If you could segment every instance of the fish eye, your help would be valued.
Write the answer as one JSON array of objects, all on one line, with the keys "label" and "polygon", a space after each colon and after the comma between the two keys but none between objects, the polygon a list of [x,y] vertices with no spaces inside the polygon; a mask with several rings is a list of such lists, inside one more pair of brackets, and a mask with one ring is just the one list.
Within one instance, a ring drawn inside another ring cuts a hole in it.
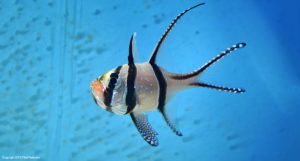
[{"label": "fish eye", "polygon": [[115,89],[119,88],[121,83],[120,82],[119,80],[118,82],[118,77],[119,77],[117,73],[111,73],[110,76],[110,78],[108,82],[109,82],[108,85],[109,88],[111,89]]},{"label": "fish eye", "polygon": [[109,81],[109,85],[107,86],[111,89],[118,89],[119,88],[121,84],[120,80],[117,80],[116,78],[111,78]]},{"label": "fish eye", "polygon": [[115,78],[111,78],[110,81],[110,83],[115,84],[117,81],[117,79]]},{"label": "fish eye", "polygon": [[115,84],[116,82],[115,78],[111,79],[110,80],[108,86],[110,89],[114,89],[115,88]]},{"label": "fish eye", "polygon": [[118,74],[116,73],[111,73],[110,78],[118,78]]}]

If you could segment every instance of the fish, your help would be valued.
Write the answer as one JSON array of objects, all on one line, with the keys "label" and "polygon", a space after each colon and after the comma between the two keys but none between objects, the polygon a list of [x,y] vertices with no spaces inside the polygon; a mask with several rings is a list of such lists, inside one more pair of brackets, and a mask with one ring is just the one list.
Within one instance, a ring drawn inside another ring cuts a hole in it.
[{"label": "fish", "polygon": [[90,89],[95,103],[106,111],[119,115],[125,115],[129,114],[137,130],[147,143],[154,147],[159,145],[157,137],[158,133],[154,130],[148,121],[147,112],[158,110],[162,115],[166,123],[175,134],[179,136],[183,136],[179,130],[174,119],[172,119],[171,114],[167,109],[166,105],[175,94],[186,89],[196,87],[202,87],[235,93],[243,93],[246,91],[241,88],[234,88],[209,84],[198,80],[198,77],[209,67],[220,59],[238,49],[245,47],[246,43],[238,43],[228,48],[199,68],[193,71],[185,73],[171,73],[156,64],[156,58],[164,41],[178,20],[186,13],[193,9],[206,4],[204,3],[200,3],[183,11],[173,20],[156,45],[148,61],[143,63],[137,63],[134,61],[134,57],[137,53],[135,37],[137,33],[133,33],[130,40],[129,47],[128,63],[110,70],[91,82]]}]

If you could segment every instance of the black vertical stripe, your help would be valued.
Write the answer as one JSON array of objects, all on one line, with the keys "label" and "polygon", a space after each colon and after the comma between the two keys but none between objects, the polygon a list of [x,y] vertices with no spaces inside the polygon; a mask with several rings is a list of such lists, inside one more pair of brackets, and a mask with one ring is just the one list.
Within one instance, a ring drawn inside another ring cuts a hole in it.
[{"label": "black vertical stripe", "polygon": [[151,64],[152,67],[158,81],[159,87],[159,92],[158,107],[157,107],[159,111],[164,112],[165,101],[166,99],[167,84],[165,79],[161,71],[157,65],[155,64]]},{"label": "black vertical stripe", "polygon": [[[112,106],[111,105],[113,93],[113,91],[115,87],[116,79],[118,79],[120,71],[122,67],[123,66],[118,66],[120,67],[117,67],[115,71],[113,72],[115,73],[111,73],[110,78],[110,80],[107,88],[105,89],[104,94],[104,104],[108,107]],[[109,107],[107,110],[110,111],[111,111]]]},{"label": "black vertical stripe", "polygon": [[136,67],[134,63],[131,63],[127,65],[129,66],[128,70],[127,85],[127,89],[126,100],[127,110],[126,114],[132,111],[136,105],[136,100],[135,89],[134,85],[135,87],[135,80],[137,72],[137,71]]},{"label": "black vertical stripe", "polygon": [[113,90],[109,88],[106,88],[104,92],[104,104],[108,107],[110,107],[112,99]]}]

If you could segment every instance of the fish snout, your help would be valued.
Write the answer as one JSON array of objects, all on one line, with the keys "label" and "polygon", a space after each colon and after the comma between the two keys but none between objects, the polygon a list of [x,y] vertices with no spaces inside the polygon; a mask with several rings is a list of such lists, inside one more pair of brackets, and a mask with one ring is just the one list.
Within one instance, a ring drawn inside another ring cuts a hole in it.
[{"label": "fish snout", "polygon": [[92,81],[90,87],[90,89],[92,93],[95,103],[100,106],[102,107],[104,106],[103,102],[104,98],[103,92],[104,94],[105,89],[101,83],[100,83],[98,79],[96,79]]}]

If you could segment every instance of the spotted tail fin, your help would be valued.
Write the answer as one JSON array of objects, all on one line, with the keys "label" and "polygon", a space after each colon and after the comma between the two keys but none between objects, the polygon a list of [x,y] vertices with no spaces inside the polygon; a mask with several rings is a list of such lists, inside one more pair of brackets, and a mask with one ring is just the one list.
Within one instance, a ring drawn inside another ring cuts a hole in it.
[{"label": "spotted tail fin", "polygon": [[195,77],[204,72],[206,69],[219,60],[233,51],[246,46],[246,43],[239,43],[232,46],[233,47],[228,48],[212,59],[205,64],[203,66],[196,70],[191,72],[180,74],[172,74],[171,73],[170,78],[178,80],[183,80]]},{"label": "spotted tail fin", "polygon": [[201,82],[197,82],[189,84],[192,86],[204,87],[214,89],[221,91],[224,91],[234,93],[244,93],[245,91],[244,89],[238,88],[233,88],[229,87],[219,86],[208,84]]},{"label": "spotted tail fin", "polygon": [[177,80],[182,83],[182,82],[186,82],[183,84],[190,87],[204,87],[217,90],[235,93],[241,93],[245,92],[245,90],[240,88],[235,88],[220,86],[208,84],[201,82],[198,81],[198,76],[206,70],[206,69],[219,60],[233,51],[246,46],[246,43],[238,43],[229,48],[228,48],[215,57],[205,64],[200,68],[194,71],[186,73],[179,74],[175,73],[170,73],[168,77],[174,80]]}]

